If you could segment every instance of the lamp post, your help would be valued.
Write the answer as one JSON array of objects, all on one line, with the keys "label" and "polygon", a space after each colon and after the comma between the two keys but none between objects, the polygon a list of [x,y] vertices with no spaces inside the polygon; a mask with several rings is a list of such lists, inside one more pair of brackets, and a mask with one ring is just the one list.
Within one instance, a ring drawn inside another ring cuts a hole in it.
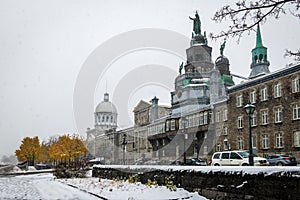
[{"label": "lamp post", "polygon": [[184,156],[184,160],[183,161],[185,166],[186,162],[186,153],[185,144],[185,140],[186,140],[188,136],[186,132],[186,124],[187,120],[186,117],[182,117],[182,122],[184,126],[184,138],[183,142]]},{"label": "lamp post", "polygon": [[254,166],[253,153],[252,144],[252,140],[251,123],[251,119],[255,109],[255,105],[254,105],[249,102],[244,108],[245,111],[248,116],[249,122],[249,164],[250,166]]},{"label": "lamp post", "polygon": [[195,152],[197,160],[199,156],[198,151],[198,140],[196,136],[195,135],[194,142],[194,150]]},{"label": "lamp post", "polygon": [[123,150],[123,165],[125,165],[125,148],[127,143],[126,139],[127,135],[124,133],[122,137],[123,141],[122,140]]}]

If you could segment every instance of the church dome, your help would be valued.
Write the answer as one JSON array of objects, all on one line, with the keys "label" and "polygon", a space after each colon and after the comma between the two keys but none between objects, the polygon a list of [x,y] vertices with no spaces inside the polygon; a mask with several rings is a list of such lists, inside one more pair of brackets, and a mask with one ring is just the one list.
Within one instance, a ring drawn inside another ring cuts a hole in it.
[{"label": "church dome", "polygon": [[221,55],[221,56],[218,57],[215,62],[216,65],[225,65],[223,64],[228,65],[229,65],[229,59],[226,57]]},{"label": "church dome", "polygon": [[96,113],[112,113],[117,114],[117,110],[114,104],[109,101],[109,97],[108,93],[105,93],[104,96],[104,101],[100,102],[97,106],[95,110]]}]

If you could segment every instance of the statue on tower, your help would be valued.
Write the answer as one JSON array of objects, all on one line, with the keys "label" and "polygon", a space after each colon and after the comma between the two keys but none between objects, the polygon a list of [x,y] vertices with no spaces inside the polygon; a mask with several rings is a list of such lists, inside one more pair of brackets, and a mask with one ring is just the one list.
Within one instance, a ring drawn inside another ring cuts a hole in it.
[{"label": "statue on tower", "polygon": [[180,75],[182,74],[183,64],[183,62],[182,62],[179,67],[179,71]]},{"label": "statue on tower", "polygon": [[226,41],[225,39],[222,45],[221,43],[220,52],[221,56],[223,56],[226,43]]},{"label": "statue on tower", "polygon": [[201,35],[201,22],[197,11],[196,10],[195,18],[189,17],[192,21],[193,19],[193,30],[196,36],[197,35]]}]

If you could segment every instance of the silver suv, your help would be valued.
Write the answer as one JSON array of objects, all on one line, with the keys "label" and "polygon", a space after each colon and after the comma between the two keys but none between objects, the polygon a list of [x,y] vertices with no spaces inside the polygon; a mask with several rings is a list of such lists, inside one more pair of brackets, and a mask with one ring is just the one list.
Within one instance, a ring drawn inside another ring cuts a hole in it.
[{"label": "silver suv", "polygon": [[[215,152],[212,157],[212,160],[211,165],[216,166],[245,166],[249,165],[249,153],[245,151],[226,151],[222,152]],[[255,156],[253,159],[254,159],[254,165],[257,166],[265,166],[269,165],[268,161],[264,158]]]}]

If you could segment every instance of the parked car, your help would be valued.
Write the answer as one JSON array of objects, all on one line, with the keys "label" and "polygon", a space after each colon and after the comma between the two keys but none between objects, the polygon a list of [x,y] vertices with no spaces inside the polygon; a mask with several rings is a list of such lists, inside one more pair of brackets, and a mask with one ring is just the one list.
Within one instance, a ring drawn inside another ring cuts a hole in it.
[{"label": "parked car", "polygon": [[[215,152],[212,157],[211,165],[216,166],[245,166],[249,165],[249,153],[245,151],[225,151],[223,152]],[[254,165],[257,166],[265,166],[269,165],[269,162],[264,158],[255,156],[253,157],[254,161]]]},{"label": "parked car", "polygon": [[35,165],[36,170],[51,169],[54,167],[50,164],[44,164],[40,163]]},{"label": "parked car", "polygon": [[198,166],[205,166],[207,165],[206,161],[203,160],[198,158],[186,158],[186,164],[183,163],[185,162],[182,162],[182,165],[187,165]]},{"label": "parked car", "polygon": [[270,164],[270,165],[285,166],[296,166],[297,164],[296,158],[294,156],[290,155],[283,155],[276,154],[272,155],[268,155],[266,158]]},{"label": "parked car", "polygon": [[182,165],[197,166],[207,166],[206,160],[205,162],[204,160],[197,158],[186,158],[186,163],[185,165],[183,160],[180,160],[170,161],[170,165]]}]

